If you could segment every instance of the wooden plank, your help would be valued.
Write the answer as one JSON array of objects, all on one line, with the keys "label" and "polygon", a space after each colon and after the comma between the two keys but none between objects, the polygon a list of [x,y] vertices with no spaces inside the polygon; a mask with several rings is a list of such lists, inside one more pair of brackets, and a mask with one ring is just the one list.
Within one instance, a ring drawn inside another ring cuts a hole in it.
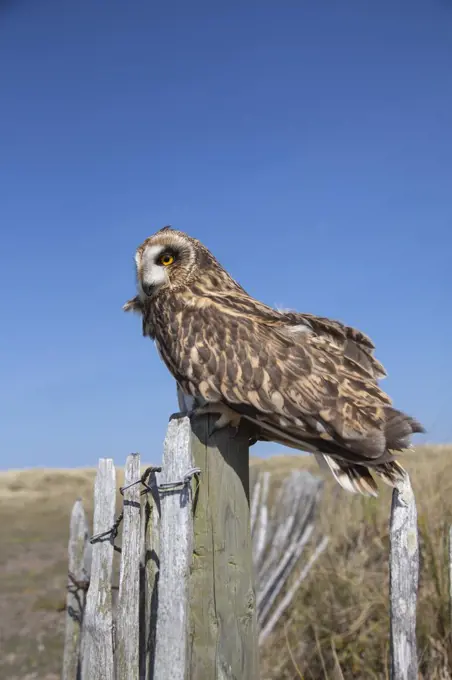
[{"label": "wooden plank", "polygon": [[143,547],[141,560],[140,597],[140,678],[153,679],[154,675],[157,617],[159,570],[159,539],[160,517],[160,503],[155,472],[151,472],[147,484],[154,491],[146,494],[142,510]]},{"label": "wooden plank", "polygon": [[95,483],[94,500],[94,535],[103,534],[106,535],[93,543],[90,587],[88,591],[83,626],[82,657],[82,680],[114,680],[113,656],[112,623],[112,607],[111,588],[113,553],[113,543],[109,532],[114,522],[116,487],[116,473],[112,459],[100,459]]},{"label": "wooden plank", "polygon": [[[139,674],[139,610],[140,576],[141,537],[140,499],[141,485],[136,484],[124,490],[123,513],[123,523],[119,591],[116,618],[116,638],[115,661],[117,676],[121,680],[138,680]],[[124,487],[140,479],[140,454],[130,454],[126,462]]]},{"label": "wooden plank", "polygon": [[[261,644],[270,633],[275,623],[275,616],[271,614],[272,626],[266,626],[271,610],[280,592],[288,581],[294,569],[299,563],[300,557],[313,532],[315,524],[315,515],[322,485],[322,481],[304,470],[294,471],[282,483],[271,511],[271,518],[268,524],[269,528],[265,537],[263,552],[267,557],[263,563],[255,561],[257,590],[257,617],[260,629],[259,640]],[[253,536],[253,546],[255,541]],[[278,611],[282,611],[278,606]]]},{"label": "wooden plank", "polygon": [[[160,503],[161,511],[159,545],[159,558],[160,564],[158,588],[158,609],[154,672],[155,680],[186,680],[187,662],[188,580],[192,557],[193,535],[192,502],[190,486],[185,485],[169,490],[160,492]],[[172,419],[169,424],[165,441],[162,468],[162,472],[158,477],[159,484],[173,482],[181,479],[192,466],[190,421],[188,417]]]},{"label": "wooden plank", "polygon": [[418,584],[419,564],[419,553],[416,503],[408,476],[404,482],[394,489],[392,499],[390,527],[390,633],[391,655],[391,680],[418,680],[418,668],[416,638],[416,604]]},{"label": "wooden plank", "polygon": [[90,576],[85,570],[85,555],[88,538],[88,523],[81,499],[77,499],[72,510],[70,522],[70,532],[68,548],[69,575],[68,582],[68,589],[66,601],[66,620],[62,680],[75,680],[79,677],[80,669],[80,652],[81,630],[85,606],[87,580]]},{"label": "wooden plank", "polygon": [[[264,471],[259,481],[262,481],[262,489],[258,509],[255,516],[255,509],[253,503],[251,504],[250,519],[250,526],[252,531],[253,547],[253,563],[256,568],[259,566],[266,546],[266,540],[269,528],[269,515],[267,502],[270,486],[270,472]],[[256,502],[254,497],[252,501]]]},{"label": "wooden plank", "polygon": [[258,656],[255,589],[254,585],[249,500],[249,456],[248,439],[245,428],[241,427],[237,435],[232,439],[230,428],[225,428],[208,437],[215,419],[211,417],[195,417],[192,422],[193,430],[192,447],[194,464],[202,470],[195,498],[193,561],[190,580],[189,655],[188,679],[195,680],[203,678],[227,680],[258,680]]},{"label": "wooden plank", "polygon": [[312,554],[298,574],[296,578],[279,603],[275,610],[267,620],[264,619],[265,623],[260,630],[258,641],[259,645],[263,645],[267,637],[271,634],[277,623],[289,606],[302,582],[303,582],[317,559],[326,548],[328,544],[328,537],[324,536],[320,542],[316,547]]}]

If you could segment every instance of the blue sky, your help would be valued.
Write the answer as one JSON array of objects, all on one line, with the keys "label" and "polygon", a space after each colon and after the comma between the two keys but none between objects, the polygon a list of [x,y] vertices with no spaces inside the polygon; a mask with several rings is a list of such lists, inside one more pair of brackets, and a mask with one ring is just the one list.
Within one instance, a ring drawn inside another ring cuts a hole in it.
[{"label": "blue sky", "polygon": [[[145,460],[159,462],[168,416],[176,407],[174,384],[148,339],[142,338],[139,318],[122,313],[121,305],[134,291],[133,257],[136,246],[149,234],[168,223],[201,239],[249,292],[266,302],[341,319],[370,334],[390,375],[384,384],[398,406],[425,422],[429,441],[452,441],[451,301],[452,213],[452,4],[437,0],[288,2],[180,2],[19,0],[3,4],[0,14],[0,231],[1,332],[0,337],[0,467],[92,465],[99,456],[113,456],[120,465],[129,451],[141,451]],[[270,454],[276,447],[261,445],[253,453]]]}]

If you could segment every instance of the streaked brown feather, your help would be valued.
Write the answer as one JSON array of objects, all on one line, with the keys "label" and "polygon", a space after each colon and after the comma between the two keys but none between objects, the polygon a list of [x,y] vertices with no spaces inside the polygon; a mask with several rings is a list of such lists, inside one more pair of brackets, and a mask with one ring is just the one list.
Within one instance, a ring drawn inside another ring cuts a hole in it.
[{"label": "streaked brown feather", "polygon": [[184,391],[207,401],[224,403],[254,422],[257,428],[256,439],[277,441],[292,447],[325,455],[327,464],[338,482],[350,490],[373,494],[377,488],[368,468],[373,469],[387,482],[398,480],[404,469],[394,462],[391,450],[404,448],[411,433],[423,431],[419,422],[392,408],[390,397],[379,387],[377,380],[387,375],[384,368],[374,357],[374,345],[366,335],[337,321],[308,314],[277,311],[251,297],[223,268],[203,245],[180,232],[164,230],[149,238],[140,248],[172,239],[187,251],[170,283],[149,300],[136,298],[126,304],[125,309],[141,312],[143,317],[143,333],[156,339],[162,359]]}]

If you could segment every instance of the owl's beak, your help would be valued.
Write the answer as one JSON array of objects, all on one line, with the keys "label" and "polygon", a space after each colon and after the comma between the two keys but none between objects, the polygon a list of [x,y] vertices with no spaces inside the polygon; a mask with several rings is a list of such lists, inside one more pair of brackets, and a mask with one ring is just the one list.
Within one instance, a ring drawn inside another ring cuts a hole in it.
[{"label": "owl's beak", "polygon": [[141,286],[142,290],[146,296],[150,297],[154,289],[154,287],[152,283],[148,283],[143,281],[141,281]]},{"label": "owl's beak", "polygon": [[145,281],[141,281],[141,289],[146,296],[150,298],[155,289],[155,286],[151,283],[146,283]]}]

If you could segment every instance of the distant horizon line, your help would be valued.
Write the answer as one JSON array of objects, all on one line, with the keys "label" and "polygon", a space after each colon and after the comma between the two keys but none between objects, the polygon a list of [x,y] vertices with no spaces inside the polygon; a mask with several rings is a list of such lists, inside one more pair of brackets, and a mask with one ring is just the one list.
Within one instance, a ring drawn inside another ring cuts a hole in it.
[{"label": "distant horizon line", "polygon": [[[39,465],[13,468],[0,466],[0,474],[19,472],[46,471],[80,471],[95,470],[98,465],[72,466],[53,466]],[[250,455],[250,462],[263,461],[267,461],[274,458],[283,457],[289,458],[301,456],[306,457],[313,456],[310,452],[299,451],[297,452],[290,452],[273,453],[267,456]],[[413,445],[413,449],[405,449],[398,455],[403,455],[404,452],[409,453],[415,453],[417,449],[432,448],[438,449],[452,447],[452,441],[450,442],[423,442],[417,445]],[[141,467],[145,468],[151,465],[156,465],[155,461],[140,461]],[[122,464],[115,464],[115,468],[123,468],[125,464],[126,455]],[[98,459],[107,457],[101,457]]]}]

